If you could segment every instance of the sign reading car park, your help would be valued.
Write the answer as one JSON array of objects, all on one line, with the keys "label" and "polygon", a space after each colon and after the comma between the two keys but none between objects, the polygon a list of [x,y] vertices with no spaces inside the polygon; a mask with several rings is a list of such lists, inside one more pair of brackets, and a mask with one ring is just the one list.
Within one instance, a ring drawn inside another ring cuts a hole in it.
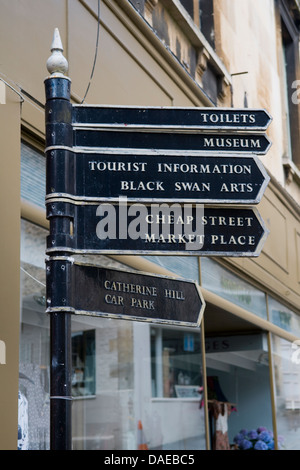
[{"label": "sign reading car park", "polygon": [[118,152],[92,152],[75,151],[71,149],[59,148],[53,156],[49,155],[56,173],[48,177],[47,199],[60,197],[90,201],[117,201],[121,197],[127,197],[128,201],[137,202],[164,202],[217,203],[222,204],[234,203],[255,204],[259,202],[269,181],[269,177],[259,158],[255,156],[204,156],[196,156],[183,153],[182,156],[163,154],[158,155],[148,152],[142,155],[137,155],[133,152],[122,154]]},{"label": "sign reading car park", "polygon": [[[148,274],[140,272],[136,273],[111,269],[75,262],[66,257],[47,259],[47,284],[48,288],[47,297],[49,299],[47,311],[49,313],[66,310],[76,314],[110,318],[134,320],[185,326],[199,326],[200,324],[205,305],[201,292],[196,283],[192,281]],[[57,282],[66,283],[62,276],[67,278],[68,291],[55,289],[54,278]]]}]

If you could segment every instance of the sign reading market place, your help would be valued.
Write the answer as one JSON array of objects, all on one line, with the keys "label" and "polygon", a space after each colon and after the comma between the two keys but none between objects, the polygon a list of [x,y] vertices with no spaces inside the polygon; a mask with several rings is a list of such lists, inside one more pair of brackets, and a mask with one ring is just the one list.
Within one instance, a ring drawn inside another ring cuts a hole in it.
[{"label": "sign reading market place", "polygon": [[[47,299],[48,297],[47,313],[69,311],[75,314],[120,319],[124,319],[187,326],[199,326],[205,306],[200,290],[195,282],[183,279],[178,279],[138,272],[134,273],[100,267],[83,263],[75,262],[69,258],[58,257],[47,260]],[[55,286],[69,286],[66,290]]]},{"label": "sign reading market place", "polygon": [[[127,204],[126,199],[122,199],[119,204],[115,204],[107,202],[96,204],[84,202],[65,202],[53,200],[47,203],[47,218],[53,221],[56,231],[50,233],[47,239],[47,253],[62,251],[73,253],[108,254],[155,254],[211,256],[258,256],[266,239],[268,232],[256,208],[224,207],[212,207],[200,205],[182,204]],[[69,234],[56,229],[70,227]]]},{"label": "sign reading market place", "polygon": [[128,201],[141,202],[158,202],[225,203],[255,204],[259,202],[270,179],[261,161],[255,156],[220,156],[216,154],[212,156],[195,156],[184,153],[180,156],[147,152],[142,155],[131,152],[121,154],[117,152],[92,152],[76,151],[72,149],[58,148],[52,157],[50,150],[49,160],[56,173],[48,172],[47,198],[60,197],[90,201],[116,201],[121,197],[127,197]]}]

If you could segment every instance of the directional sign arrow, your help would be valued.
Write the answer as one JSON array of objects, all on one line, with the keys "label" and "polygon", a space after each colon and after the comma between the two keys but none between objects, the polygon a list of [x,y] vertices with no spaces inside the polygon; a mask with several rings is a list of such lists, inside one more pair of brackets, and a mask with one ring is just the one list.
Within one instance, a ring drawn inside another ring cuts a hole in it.
[{"label": "directional sign arrow", "polygon": [[[184,151],[224,153],[241,153],[264,154],[269,150],[271,143],[267,136],[261,133],[223,133],[195,132],[191,133],[183,132],[176,132],[168,130],[161,132],[161,129],[150,129],[141,128],[135,129],[129,128],[117,129],[113,127],[109,128],[74,127],[73,136],[75,146],[82,148],[104,148],[135,149],[143,152],[147,149],[152,149],[166,151],[176,151],[180,154]],[[52,131],[51,127],[48,131]],[[55,135],[55,127],[53,131]]]},{"label": "directional sign arrow", "polygon": [[106,126],[125,127],[129,128],[138,126],[165,129],[171,128],[185,130],[208,129],[261,130],[266,130],[272,120],[268,112],[263,109],[257,109],[211,108],[181,107],[150,107],[116,106],[78,105],[73,105],[73,125]]},{"label": "directional sign arrow", "polygon": [[181,157],[166,154],[154,155],[150,153],[139,155],[132,153],[121,154],[100,152],[95,153],[62,149],[56,149],[54,156],[48,151],[48,162],[51,166],[48,171],[47,190],[47,199],[59,197],[67,197],[73,199],[91,201],[117,201],[122,197],[126,197],[131,202],[144,202],[215,203],[234,203],[255,204],[259,202],[270,179],[264,167],[259,158],[252,156],[195,156],[184,153]]},{"label": "directional sign arrow", "polygon": [[192,281],[142,273],[133,273],[126,271],[110,269],[72,261],[70,258],[48,258],[46,263],[47,285],[48,313],[67,311],[76,314],[121,319],[133,320],[196,327],[200,325],[205,305],[201,292],[197,284]]},{"label": "directional sign arrow", "polygon": [[[122,204],[105,203],[97,204],[82,202],[74,203],[55,199],[46,203],[47,209],[47,217],[52,220],[53,229],[47,239],[47,254],[57,251],[75,253],[110,254],[172,254],[206,256],[254,257],[259,255],[268,233],[256,208],[212,207],[206,207],[200,204],[196,205],[186,204],[182,205],[154,204],[149,205],[137,204],[127,205],[125,200]],[[69,225],[69,234],[65,231]]]}]

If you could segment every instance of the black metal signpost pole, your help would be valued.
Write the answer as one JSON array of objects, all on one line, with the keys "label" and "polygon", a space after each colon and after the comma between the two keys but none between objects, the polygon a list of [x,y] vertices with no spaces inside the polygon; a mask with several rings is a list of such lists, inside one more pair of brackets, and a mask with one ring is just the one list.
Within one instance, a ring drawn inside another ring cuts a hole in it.
[{"label": "black metal signpost pole", "polygon": [[[71,352],[71,313],[63,310],[50,314],[50,351],[51,357],[50,388],[50,450],[71,450],[72,445],[71,410],[72,403],[71,390],[72,357]],[[55,145],[72,145],[71,111],[70,94],[70,79],[63,76],[66,70],[67,64],[62,54],[62,46],[58,31],[55,30],[52,46],[52,54],[47,63],[48,70],[51,74],[45,81],[46,103],[45,115],[46,123],[46,148],[54,147],[48,155],[46,151],[47,165],[47,179],[51,170],[51,158],[56,153]],[[66,233],[67,222],[64,217],[59,217],[50,222],[50,232],[56,231],[62,234]],[[67,288],[66,278],[62,268],[62,276],[56,280],[57,289],[61,291],[61,295],[64,296]],[[47,267],[46,275],[47,281],[47,293],[50,288],[50,284],[55,274]],[[64,256],[62,252],[55,252],[51,256]],[[51,297],[46,297],[51,304]]]}]

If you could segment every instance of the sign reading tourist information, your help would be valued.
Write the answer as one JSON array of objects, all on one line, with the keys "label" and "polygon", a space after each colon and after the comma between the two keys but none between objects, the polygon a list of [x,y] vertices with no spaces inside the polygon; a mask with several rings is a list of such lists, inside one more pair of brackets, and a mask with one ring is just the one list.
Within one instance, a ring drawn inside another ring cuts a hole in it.
[{"label": "sign reading tourist information", "polygon": [[67,311],[77,314],[111,318],[135,320],[186,326],[199,326],[205,306],[201,293],[196,283],[186,280],[145,274],[140,272],[136,273],[111,269],[73,262],[68,258],[52,258],[47,261],[47,298],[50,299],[47,306],[47,313]]},{"label": "sign reading tourist information", "polygon": [[[112,254],[171,254],[209,256],[258,256],[261,250],[268,232],[256,208],[222,207],[209,207],[201,205],[181,204],[128,204],[124,198],[119,204],[115,204],[106,202],[98,204],[83,202],[69,202],[57,200],[47,202],[47,216],[55,230],[50,232],[47,241],[47,253],[62,251],[73,253]],[[70,233],[65,233],[68,226]]]},{"label": "sign reading tourist information", "polygon": [[49,150],[48,163],[50,167],[48,171],[47,190],[47,198],[60,197],[90,201],[116,201],[121,197],[127,197],[128,201],[139,202],[158,202],[225,203],[234,203],[255,204],[259,202],[269,181],[269,177],[259,158],[254,156],[195,156],[184,153],[180,157],[176,155],[146,153],[138,156],[134,153],[104,152],[92,153],[62,148],[58,148],[52,156]]}]

